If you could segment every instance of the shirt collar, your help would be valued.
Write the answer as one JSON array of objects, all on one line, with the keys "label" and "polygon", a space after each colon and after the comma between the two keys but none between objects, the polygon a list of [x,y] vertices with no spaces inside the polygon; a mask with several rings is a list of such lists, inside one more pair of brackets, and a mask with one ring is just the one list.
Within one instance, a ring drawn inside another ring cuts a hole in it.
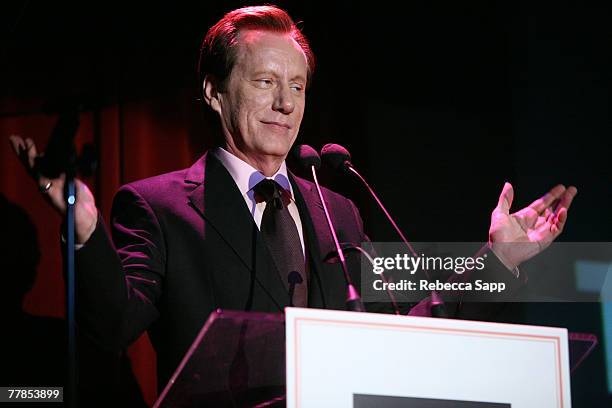
[{"label": "shirt collar", "polygon": [[[221,147],[217,147],[211,151],[215,156],[224,166],[228,171],[235,182],[241,194],[245,195],[254,201],[253,192],[253,187],[266,178],[261,172],[242,160]],[[293,201],[293,190],[288,178],[288,174],[285,161],[283,161],[278,171],[273,176],[268,178],[272,179],[278,183],[283,188],[290,193]]]}]

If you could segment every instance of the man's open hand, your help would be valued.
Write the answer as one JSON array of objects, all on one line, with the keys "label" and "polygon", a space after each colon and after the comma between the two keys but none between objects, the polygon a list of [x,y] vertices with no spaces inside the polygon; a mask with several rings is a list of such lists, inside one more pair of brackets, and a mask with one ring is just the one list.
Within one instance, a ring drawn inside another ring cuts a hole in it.
[{"label": "man's open hand", "polygon": [[492,214],[489,232],[489,243],[496,254],[507,267],[513,268],[544,250],[557,238],[562,231],[566,222],[569,208],[573,199],[577,193],[577,189],[573,185],[568,188],[562,185],[557,185],[542,197],[536,200],[528,206],[510,215],[510,210],[514,195],[513,186],[509,183],[505,183],[497,205]]}]

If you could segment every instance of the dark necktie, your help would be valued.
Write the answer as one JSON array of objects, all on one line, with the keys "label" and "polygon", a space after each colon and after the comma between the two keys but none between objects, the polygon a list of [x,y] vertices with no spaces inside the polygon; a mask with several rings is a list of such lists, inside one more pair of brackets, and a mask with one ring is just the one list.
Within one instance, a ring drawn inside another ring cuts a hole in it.
[{"label": "dark necktie", "polygon": [[289,200],[283,196],[284,189],[274,180],[266,179],[255,185],[254,190],[266,203],[261,222],[260,231],[271,253],[285,287],[289,293],[293,306],[306,307],[308,295],[304,256],[298,231],[295,223],[287,207]]}]

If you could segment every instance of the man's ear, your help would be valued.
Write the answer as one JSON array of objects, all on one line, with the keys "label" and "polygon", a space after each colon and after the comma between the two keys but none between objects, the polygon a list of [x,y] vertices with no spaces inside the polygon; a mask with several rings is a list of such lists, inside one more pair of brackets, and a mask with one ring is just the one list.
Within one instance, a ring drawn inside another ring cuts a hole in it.
[{"label": "man's ear", "polygon": [[218,113],[221,113],[221,106],[219,96],[218,81],[213,76],[207,75],[204,79],[202,84],[203,88],[203,96],[204,100],[212,109]]}]

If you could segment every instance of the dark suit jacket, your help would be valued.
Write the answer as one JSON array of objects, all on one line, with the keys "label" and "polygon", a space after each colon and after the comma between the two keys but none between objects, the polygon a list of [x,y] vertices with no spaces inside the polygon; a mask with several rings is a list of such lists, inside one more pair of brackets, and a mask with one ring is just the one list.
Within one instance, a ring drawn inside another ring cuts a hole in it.
[{"label": "dark suit jacket", "polygon": [[[107,348],[116,349],[125,348],[147,329],[158,356],[158,377],[160,387],[165,384],[211,312],[216,309],[281,312],[290,300],[281,278],[235,183],[223,165],[211,154],[206,154],[190,168],[142,180],[123,186],[115,197],[112,213],[112,241],[101,221],[85,246],[77,252],[77,269],[78,320],[81,329]],[[323,209],[313,182],[290,176],[304,231],[305,245],[309,262],[309,307],[343,309],[346,293],[344,277],[338,265],[321,261],[333,248]],[[323,194],[331,212],[341,241],[359,243],[365,240],[361,219],[355,205],[349,200],[324,188]],[[354,283],[359,286],[359,265],[356,259],[351,259]]]},{"label": "dark suit jacket", "polygon": [[[268,312],[282,312],[289,302],[289,297],[269,252],[235,183],[226,169],[212,154],[206,154],[190,168],[142,180],[123,186],[115,197],[112,213],[112,241],[101,220],[86,245],[77,252],[77,317],[81,332],[92,337],[99,344],[111,350],[123,349],[147,330],[158,355],[158,386],[164,386],[211,312],[216,309]],[[335,249],[325,219],[323,208],[313,183],[290,175],[296,202],[302,223],[308,262],[309,307],[335,309],[345,309],[346,285],[339,263],[327,263],[322,260]],[[334,222],[339,240],[358,244],[367,240],[358,210],[349,199],[324,188],[323,193]],[[360,288],[360,257],[348,256],[349,267],[355,287]],[[389,304],[377,304],[370,310],[391,312]],[[499,264],[497,273],[510,280],[512,275]]]}]

